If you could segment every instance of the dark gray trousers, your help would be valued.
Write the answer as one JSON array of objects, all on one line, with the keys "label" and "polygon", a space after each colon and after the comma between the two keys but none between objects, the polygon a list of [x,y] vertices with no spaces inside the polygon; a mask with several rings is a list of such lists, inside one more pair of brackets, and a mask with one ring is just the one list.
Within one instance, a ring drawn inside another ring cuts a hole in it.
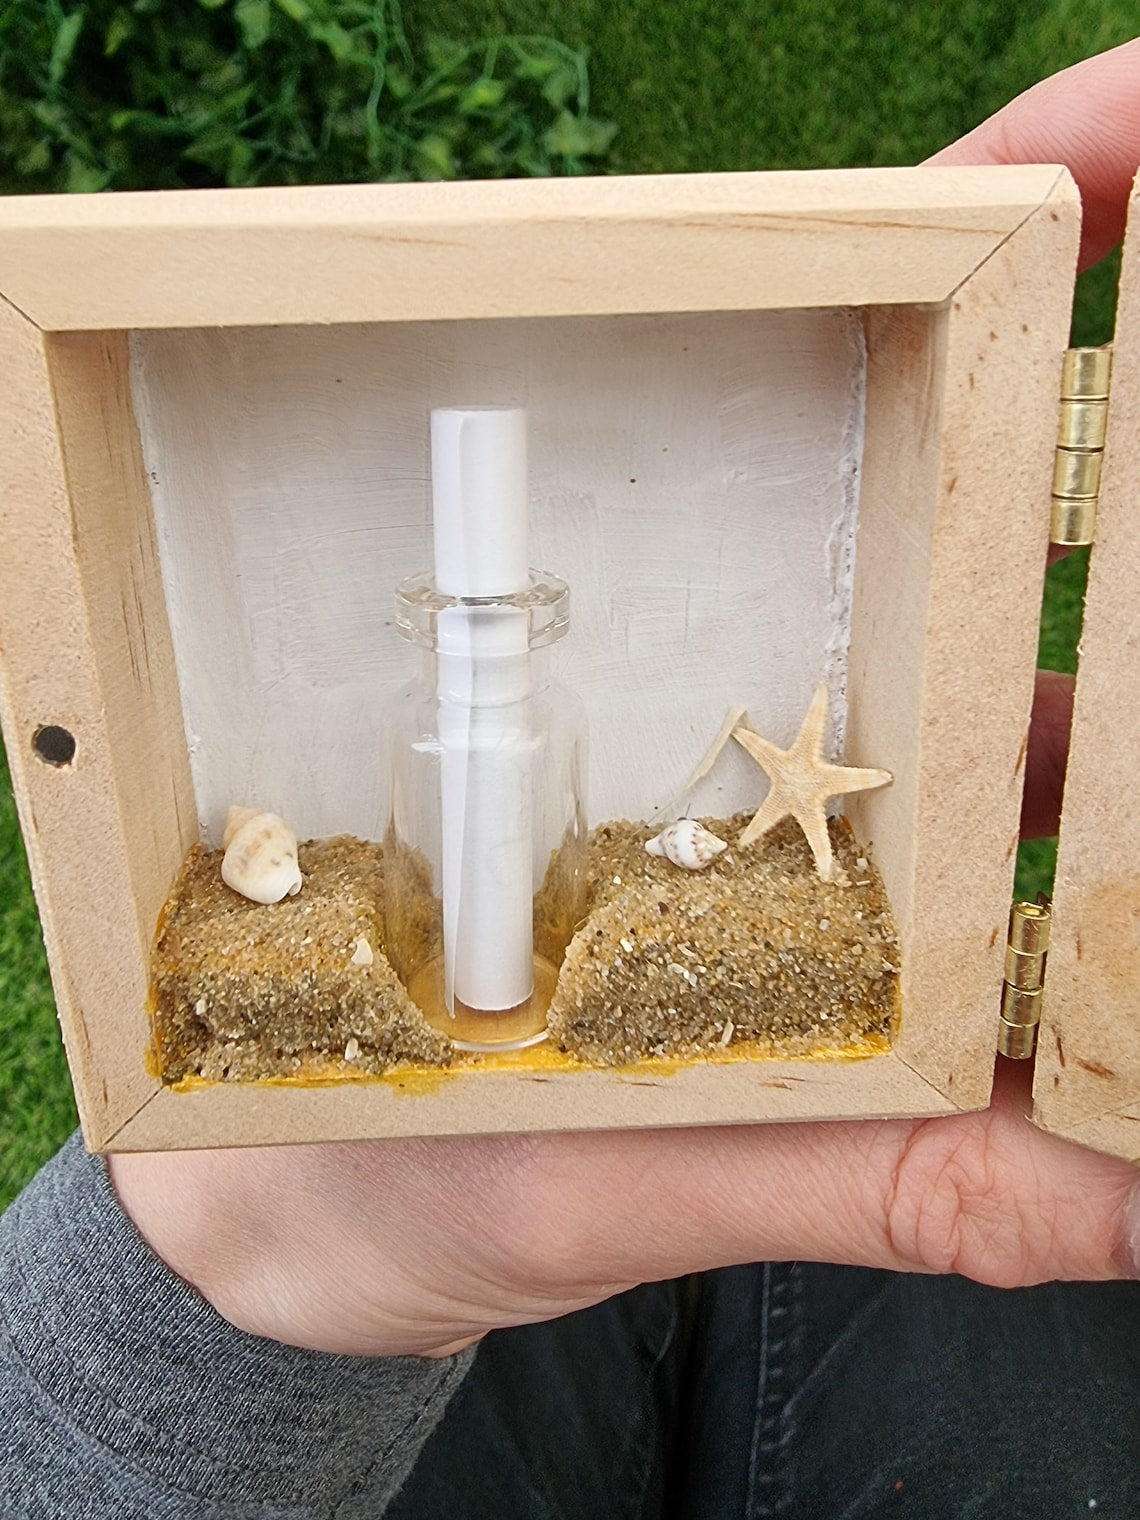
[{"label": "dark gray trousers", "polygon": [[1140,1284],[1056,1285],[1002,1292],[965,1281],[805,1264],[774,1264],[733,1269],[640,1289],[560,1322],[490,1335],[390,1512],[391,1520],[658,1520],[749,1520],[778,1515],[803,1520],[968,1520],[1140,1520]]}]

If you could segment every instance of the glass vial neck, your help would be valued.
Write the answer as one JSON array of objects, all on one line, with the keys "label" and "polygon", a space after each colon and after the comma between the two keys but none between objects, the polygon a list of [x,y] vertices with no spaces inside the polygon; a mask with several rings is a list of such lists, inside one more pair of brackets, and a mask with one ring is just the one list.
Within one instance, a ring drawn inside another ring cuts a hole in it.
[{"label": "glass vial neck", "polygon": [[440,653],[455,649],[456,641],[471,636],[461,631],[464,625],[469,629],[479,628],[491,647],[505,639],[519,652],[547,647],[566,634],[569,624],[569,588],[564,580],[543,570],[531,569],[527,589],[507,596],[490,598],[452,597],[438,590],[431,571],[423,571],[402,580],[395,590],[395,620],[397,630],[406,641]]}]

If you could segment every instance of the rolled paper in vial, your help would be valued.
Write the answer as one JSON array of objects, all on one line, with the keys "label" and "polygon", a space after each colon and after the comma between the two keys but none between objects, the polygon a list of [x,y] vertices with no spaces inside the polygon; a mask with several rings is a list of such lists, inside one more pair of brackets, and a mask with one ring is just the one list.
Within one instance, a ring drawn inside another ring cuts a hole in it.
[{"label": "rolled paper in vial", "polygon": [[464,598],[507,597],[525,590],[529,584],[526,414],[521,408],[435,409],[431,415],[434,556],[436,589],[445,595]]},{"label": "rolled paper in vial", "polygon": [[437,615],[437,685],[441,770],[442,888],[446,1003],[452,1010],[456,999],[474,1010],[501,1011],[525,1002],[533,990],[532,776],[531,681],[528,614],[521,608],[493,603],[525,589],[529,582],[526,525],[525,413],[517,410],[435,410],[432,415],[433,516],[436,588],[448,596],[493,604],[449,607]]},{"label": "rolled paper in vial", "polygon": [[506,1010],[524,1002],[533,990],[532,782],[531,685],[527,613],[520,608],[495,606],[451,609],[438,614],[438,717],[441,757],[442,841],[445,992],[449,1008],[456,998],[473,1010]]}]

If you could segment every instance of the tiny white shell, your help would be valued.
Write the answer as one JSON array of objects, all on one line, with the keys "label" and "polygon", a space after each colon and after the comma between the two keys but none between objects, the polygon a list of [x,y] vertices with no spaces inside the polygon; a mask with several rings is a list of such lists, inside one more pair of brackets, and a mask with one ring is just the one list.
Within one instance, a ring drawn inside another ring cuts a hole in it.
[{"label": "tiny white shell", "polygon": [[374,962],[374,954],[368,939],[364,936],[358,936],[350,963],[355,966],[371,966]]},{"label": "tiny white shell", "polygon": [[302,877],[298,863],[296,836],[283,819],[273,813],[256,813],[244,820],[231,835],[224,854],[221,870],[223,881],[235,891],[255,902],[271,904],[298,893],[302,885]]},{"label": "tiny white shell", "polygon": [[693,819],[681,819],[670,824],[656,836],[646,842],[645,849],[650,854],[663,857],[688,870],[700,870],[709,865],[714,858],[727,848],[726,844]]}]

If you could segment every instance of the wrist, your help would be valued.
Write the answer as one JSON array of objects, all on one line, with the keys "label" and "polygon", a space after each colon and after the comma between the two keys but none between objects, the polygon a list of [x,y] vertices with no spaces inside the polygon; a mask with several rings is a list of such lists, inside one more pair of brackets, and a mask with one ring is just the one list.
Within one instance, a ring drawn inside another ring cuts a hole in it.
[{"label": "wrist", "polygon": [[188,1152],[184,1153],[125,1153],[107,1157],[107,1171],[120,1205],[150,1250],[173,1272],[206,1299],[216,1311],[239,1328],[252,1328],[241,1323],[243,1297],[254,1262],[258,1240],[265,1238],[259,1228],[254,1202],[242,1185],[242,1169],[227,1165],[228,1155],[220,1152]]}]

